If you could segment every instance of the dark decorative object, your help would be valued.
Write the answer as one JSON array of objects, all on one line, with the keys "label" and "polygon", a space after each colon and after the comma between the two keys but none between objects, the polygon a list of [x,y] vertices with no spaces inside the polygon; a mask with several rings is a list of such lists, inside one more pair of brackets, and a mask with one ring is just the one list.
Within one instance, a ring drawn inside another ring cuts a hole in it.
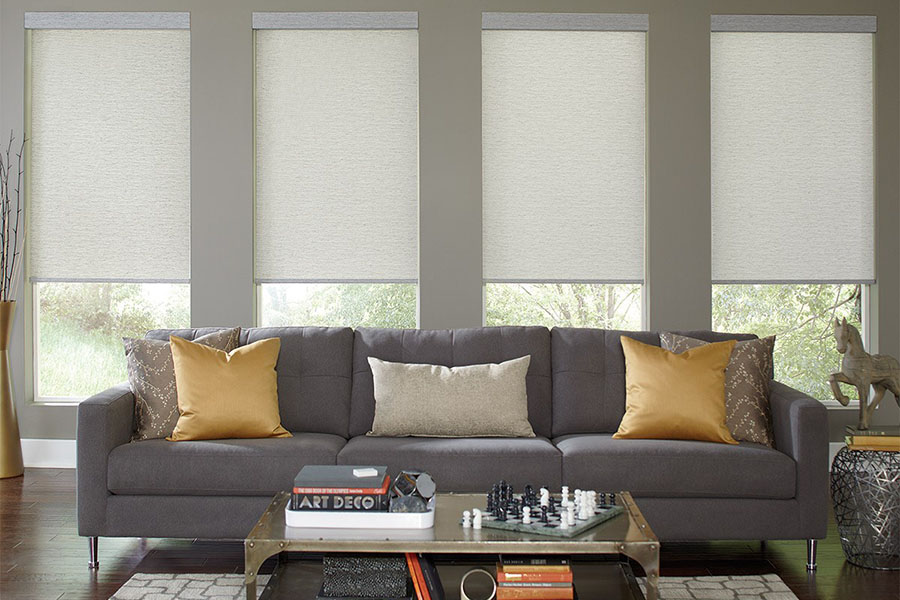
[{"label": "dark decorative object", "polygon": [[888,451],[853,450],[844,447],[838,452],[832,464],[831,477],[831,492],[838,529],[843,549],[848,561],[861,567],[890,570],[900,570],[900,452]]},{"label": "dark decorative object", "polygon": [[390,501],[389,512],[396,513],[422,513],[427,512],[427,506],[424,500],[417,496],[394,496]]},{"label": "dark decorative object", "polygon": [[326,555],[323,559],[323,584],[320,596],[326,598],[400,598],[408,596],[408,568],[404,556],[364,555]]},{"label": "dark decorative object", "polygon": [[389,512],[427,512],[428,501],[433,497],[436,491],[436,485],[429,474],[421,471],[403,470],[395,478],[391,490],[392,494]]}]

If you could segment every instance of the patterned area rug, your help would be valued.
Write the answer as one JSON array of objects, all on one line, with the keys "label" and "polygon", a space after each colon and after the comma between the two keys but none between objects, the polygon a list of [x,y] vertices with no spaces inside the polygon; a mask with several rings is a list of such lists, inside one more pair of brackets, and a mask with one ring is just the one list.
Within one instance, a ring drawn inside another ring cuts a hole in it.
[{"label": "patterned area rug", "polygon": [[[775,574],[734,576],[664,577],[660,577],[660,600],[798,600],[785,583]],[[637,578],[642,591],[646,590],[644,578]]]},{"label": "patterned area rug", "polygon": [[[243,574],[134,574],[109,600],[244,600]],[[661,577],[660,582],[660,600],[798,600],[777,575],[737,576]],[[258,582],[259,595],[269,576],[261,575]],[[644,579],[639,577],[640,586],[644,590]]]},{"label": "patterned area rug", "polygon": [[[138,574],[133,575],[109,600],[245,600],[244,574]],[[261,594],[265,584],[269,580],[269,575],[259,575],[257,582],[257,597]]]}]

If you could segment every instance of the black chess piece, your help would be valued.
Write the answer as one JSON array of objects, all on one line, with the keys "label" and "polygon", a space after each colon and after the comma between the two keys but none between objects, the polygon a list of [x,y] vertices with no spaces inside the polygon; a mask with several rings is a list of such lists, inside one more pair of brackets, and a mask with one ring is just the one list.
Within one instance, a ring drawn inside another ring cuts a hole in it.
[{"label": "black chess piece", "polygon": [[503,521],[503,522],[507,521],[507,511],[503,507],[499,507],[498,509],[497,520],[499,521]]},{"label": "black chess piece", "polygon": [[540,518],[541,522],[546,524],[549,523],[548,512],[548,507],[546,506],[541,506],[541,516]]},{"label": "black chess piece", "polygon": [[492,494],[491,493],[487,493],[487,499],[486,510],[488,513],[492,513],[494,509],[494,499]]},{"label": "black chess piece", "polygon": [[548,511],[549,509],[550,514],[557,514],[557,512],[556,499],[551,495],[549,499],[549,506]]}]

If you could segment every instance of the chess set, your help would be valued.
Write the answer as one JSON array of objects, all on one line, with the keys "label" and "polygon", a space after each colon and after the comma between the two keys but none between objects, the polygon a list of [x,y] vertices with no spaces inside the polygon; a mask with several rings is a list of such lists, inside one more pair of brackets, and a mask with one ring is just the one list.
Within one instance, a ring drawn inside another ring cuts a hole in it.
[{"label": "chess set", "polygon": [[619,504],[615,493],[576,489],[571,496],[569,486],[562,486],[560,495],[552,495],[546,486],[535,490],[532,485],[526,485],[522,493],[516,496],[512,485],[500,480],[486,495],[486,506],[484,510],[476,508],[464,511],[461,522],[463,528],[480,529],[484,527],[560,537],[573,537],[624,512],[624,508]]}]

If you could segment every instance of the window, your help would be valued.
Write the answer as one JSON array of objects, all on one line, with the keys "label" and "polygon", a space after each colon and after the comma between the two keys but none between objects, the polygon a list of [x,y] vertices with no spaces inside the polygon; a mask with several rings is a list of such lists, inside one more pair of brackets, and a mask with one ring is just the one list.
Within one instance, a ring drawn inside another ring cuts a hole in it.
[{"label": "window", "polygon": [[[716,331],[751,332],[763,337],[775,334],[775,378],[822,401],[834,401],[828,380],[830,374],[840,370],[841,355],[836,351],[833,329],[834,318],[845,318],[864,334],[865,330],[862,325],[863,301],[862,286],[849,284],[737,284],[713,286],[713,326]],[[845,386],[845,393],[855,398],[855,391],[849,386]]]},{"label": "window", "polygon": [[36,306],[35,337],[37,344],[36,379],[36,395],[44,399],[67,398],[84,398],[127,379],[122,341],[122,337],[142,337],[149,329],[190,326],[189,301],[189,284],[65,283],[47,282],[34,285],[34,302]]},{"label": "window", "polygon": [[286,326],[297,323],[314,323],[321,326],[382,327],[416,328],[416,284],[297,284],[290,284],[264,284],[260,286],[261,292],[259,322],[261,326]]},{"label": "window", "polygon": [[30,62],[28,225],[35,359],[35,395],[39,400],[85,397],[126,378],[122,335],[142,335],[148,328],[188,325],[190,265],[190,37],[188,13],[26,13]]},{"label": "window", "polygon": [[484,13],[482,39],[483,238],[486,323],[491,324],[526,324],[640,327],[644,234],[646,15]]},{"label": "window", "polygon": [[260,324],[415,326],[418,243],[418,42],[417,13],[370,13],[255,13],[256,59],[256,159],[257,163],[255,269],[260,291]]},{"label": "window", "polygon": [[718,16],[712,16],[711,72],[713,326],[718,329],[779,336],[776,345],[775,376],[825,402],[833,398],[826,379],[841,363],[832,334],[833,318],[846,318],[863,332],[865,284],[874,283],[873,38],[875,17]]},{"label": "window", "polygon": [[489,284],[485,285],[486,303],[485,322],[487,326],[512,324],[578,327],[590,327],[607,329],[636,330],[641,329],[642,319],[641,286],[637,284],[543,283]]}]

